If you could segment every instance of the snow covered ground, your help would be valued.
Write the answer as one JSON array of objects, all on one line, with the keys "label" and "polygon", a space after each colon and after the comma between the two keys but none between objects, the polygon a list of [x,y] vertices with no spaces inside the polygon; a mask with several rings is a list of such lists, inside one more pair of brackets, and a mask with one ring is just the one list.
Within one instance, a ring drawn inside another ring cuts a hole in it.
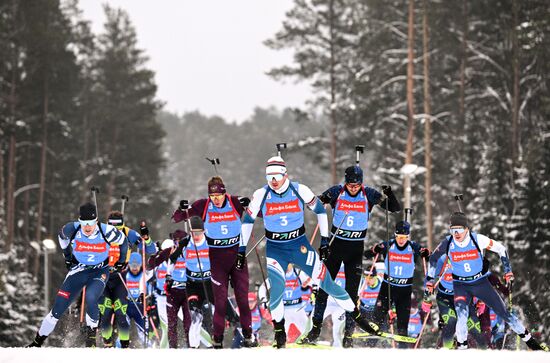
[{"label": "snow covered ground", "polygon": [[122,350],[118,349],[53,348],[0,348],[0,363],[24,362],[41,363],[54,363],[72,361],[79,363],[118,362],[176,362],[171,359],[183,359],[193,362],[201,361],[207,363],[253,362],[266,363],[297,362],[332,363],[357,362],[366,361],[374,363],[389,362],[427,362],[462,363],[550,363],[550,353],[525,351],[509,351],[471,350],[466,351],[422,349],[414,350],[380,349],[357,348],[353,349],[324,349],[294,348],[282,350],[278,350],[268,347],[252,349],[196,350],[183,349],[179,350],[139,349]]}]

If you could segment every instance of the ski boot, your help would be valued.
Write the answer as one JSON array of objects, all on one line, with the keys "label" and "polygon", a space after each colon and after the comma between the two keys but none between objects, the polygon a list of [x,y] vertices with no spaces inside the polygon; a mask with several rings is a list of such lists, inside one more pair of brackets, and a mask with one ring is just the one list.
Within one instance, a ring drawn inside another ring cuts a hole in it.
[{"label": "ski boot", "polygon": [[275,322],[277,321],[273,320],[274,330],[275,333],[273,346],[277,348],[278,349],[285,348],[286,346],[286,339],[285,324],[285,320],[284,318],[279,322]]},{"label": "ski boot", "polygon": [[38,334],[40,333],[36,333],[36,335],[34,339],[30,344],[26,346],[27,348],[36,347],[41,347],[47,337],[48,336],[43,336]]},{"label": "ski boot", "polygon": [[258,342],[252,334],[252,333],[251,329],[244,329],[242,330],[243,338],[243,347],[248,348],[255,347],[259,346]]},{"label": "ski boot", "polygon": [[129,340],[120,340],[120,348],[123,349],[129,348],[129,344],[130,344]]},{"label": "ski boot", "polygon": [[532,350],[537,350],[550,351],[549,347],[544,343],[540,343],[537,341],[532,337],[529,337],[531,338],[526,341],[525,340],[526,345]]},{"label": "ski boot", "polygon": [[218,336],[214,335],[212,341],[212,347],[215,349],[222,349],[223,347],[223,336]]},{"label": "ski boot", "polygon": [[85,344],[86,347],[96,347],[96,345],[97,327],[93,328],[86,326],[85,331],[85,335],[86,339]]},{"label": "ski boot", "polygon": [[312,328],[304,338],[302,338],[298,344],[304,344],[304,345],[308,344],[315,345],[320,335],[322,326],[322,320],[320,321],[313,319],[312,322]]},{"label": "ski boot", "polygon": [[343,348],[353,348],[353,339],[350,333],[350,335],[345,334],[343,338],[342,345]]},{"label": "ski boot", "polygon": [[346,313],[345,316],[344,337],[343,336],[342,347],[345,348],[352,348],[353,346],[353,340],[352,336],[354,332],[355,328],[355,323],[353,319],[353,317],[351,313]]},{"label": "ski boot", "polygon": [[113,338],[112,336],[108,338],[103,337],[103,347],[106,348],[113,348],[114,344],[113,342]]},{"label": "ski boot", "polygon": [[363,315],[360,310],[356,308],[352,313],[351,313],[354,320],[357,324],[363,331],[372,335],[376,335],[376,336],[380,335],[380,330],[377,324],[368,321]]},{"label": "ski boot", "polygon": [[468,345],[467,341],[463,342],[459,342],[457,341],[456,345],[456,349],[459,350],[466,350],[468,349]]}]

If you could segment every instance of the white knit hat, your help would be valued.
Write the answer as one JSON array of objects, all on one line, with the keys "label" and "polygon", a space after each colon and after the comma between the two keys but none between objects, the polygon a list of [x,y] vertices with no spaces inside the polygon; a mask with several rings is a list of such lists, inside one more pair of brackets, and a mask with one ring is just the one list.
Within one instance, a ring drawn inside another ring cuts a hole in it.
[{"label": "white knit hat", "polygon": [[266,175],[273,174],[286,174],[287,172],[285,161],[279,156],[275,156],[270,158],[267,162],[266,171]]},{"label": "white knit hat", "polygon": [[175,245],[173,240],[171,239],[166,239],[162,242],[161,247],[162,251],[163,250],[174,247]]}]

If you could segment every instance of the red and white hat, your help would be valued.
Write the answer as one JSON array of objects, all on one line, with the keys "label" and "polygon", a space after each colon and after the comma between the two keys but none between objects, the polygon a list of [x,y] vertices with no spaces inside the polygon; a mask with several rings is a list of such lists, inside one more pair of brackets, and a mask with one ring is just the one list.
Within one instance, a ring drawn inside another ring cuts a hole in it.
[{"label": "red and white hat", "polygon": [[275,156],[270,158],[267,162],[266,171],[266,175],[275,174],[286,174],[287,172],[285,161],[279,156]]}]

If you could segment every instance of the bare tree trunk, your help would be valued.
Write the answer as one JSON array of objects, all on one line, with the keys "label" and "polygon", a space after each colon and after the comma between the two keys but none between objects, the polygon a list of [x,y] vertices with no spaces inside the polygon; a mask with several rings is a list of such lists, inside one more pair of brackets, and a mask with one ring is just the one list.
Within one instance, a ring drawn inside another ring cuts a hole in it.
[{"label": "bare tree trunk", "polygon": [[[35,240],[40,243],[42,235],[43,212],[44,208],[44,200],[46,184],[46,173],[47,151],[48,146],[47,141],[48,124],[49,90],[48,79],[46,78],[44,82],[43,108],[42,142],[39,185],[40,183],[38,205],[38,214],[37,218]],[[38,272],[39,264],[39,255],[37,252],[35,255],[34,267],[35,277]]]},{"label": "bare tree trunk", "polygon": [[334,35],[334,23],[335,19],[334,12],[334,1],[331,0],[329,4],[330,20],[330,86],[331,90],[330,115],[331,124],[330,139],[331,152],[330,154],[331,176],[331,180],[333,184],[337,183],[337,170],[336,166],[337,150],[337,124],[335,108],[336,101],[335,90],[335,65],[336,61]]},{"label": "bare tree trunk", "polygon": [[[408,53],[407,76],[407,110],[408,128],[405,164],[412,164],[413,158],[413,147],[415,126],[414,115],[414,96],[413,92],[414,88],[414,83],[413,79],[414,73],[414,0],[409,0],[408,31]],[[405,208],[410,208],[410,181],[411,175],[407,173],[404,177],[405,201]]]},{"label": "bare tree trunk", "polygon": [[[466,120],[465,113],[465,73],[467,57],[466,53],[467,51],[467,32],[468,28],[467,13],[467,0],[463,0],[462,13],[462,33],[463,33],[461,45],[460,58],[460,70],[459,97],[459,125],[465,125]],[[457,134],[459,140],[462,135],[463,127],[458,127],[457,133],[458,131],[461,134]]]},{"label": "bare tree trunk", "polygon": [[[29,221],[30,199],[30,191],[24,191],[23,210],[23,237],[28,241],[30,240],[29,225]],[[30,164],[31,166],[30,150],[26,153],[25,172],[25,185],[31,185],[30,176]]]},{"label": "bare tree trunk", "polygon": [[4,234],[7,233],[5,221],[6,221],[5,216],[6,215],[5,210],[5,200],[6,202],[4,191],[4,159],[3,146],[3,142],[0,142],[0,240],[5,240]]},{"label": "bare tree trunk", "polygon": [[517,28],[519,23],[518,20],[518,5],[517,0],[513,0],[512,3],[513,18],[512,29],[512,48],[513,80],[512,112],[512,167],[516,166],[519,152],[519,108],[520,86],[520,80],[519,82],[520,74],[519,61],[520,53],[518,39]]},{"label": "bare tree trunk", "polygon": [[10,137],[8,160],[8,172],[7,176],[8,180],[7,189],[7,237],[5,249],[7,253],[12,247],[14,234],[15,216],[15,201],[14,197],[16,178],[16,138],[14,134],[15,131],[12,128],[12,133]]},{"label": "bare tree trunk", "polygon": [[432,193],[431,189],[432,183],[432,172],[431,143],[431,104],[430,85],[429,62],[429,36],[427,0],[423,0],[423,66],[424,80],[423,84],[424,88],[424,109],[425,119],[424,126],[425,166],[426,170],[425,179],[425,209],[427,245],[430,250],[432,250],[433,234],[433,228],[432,207],[431,203],[432,199]]},{"label": "bare tree trunk", "polygon": [[[88,175],[88,163],[89,157],[90,132],[84,132],[84,152],[83,159],[84,161],[82,171],[82,176],[81,199],[81,204],[85,204],[87,193],[88,195],[89,186],[87,182],[85,182]],[[84,130],[88,130],[88,116],[86,113],[83,118],[83,126]]]}]

